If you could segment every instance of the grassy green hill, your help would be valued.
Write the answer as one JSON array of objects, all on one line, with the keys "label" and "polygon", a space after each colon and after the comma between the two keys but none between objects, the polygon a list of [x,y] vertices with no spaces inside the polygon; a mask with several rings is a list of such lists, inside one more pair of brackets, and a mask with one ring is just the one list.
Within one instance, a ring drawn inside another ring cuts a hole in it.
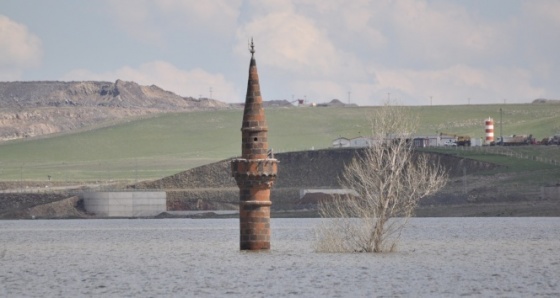
[{"label": "grassy green hill", "polygon": [[[223,110],[169,114],[89,131],[46,138],[0,143],[0,181],[19,180],[46,180],[49,174],[54,181],[77,180],[147,179],[165,176],[197,166],[240,154],[240,131],[242,110]],[[500,108],[502,109],[503,135],[520,134],[532,134],[539,139],[560,132],[560,105],[542,104],[512,105],[425,106],[409,108],[420,117],[419,134],[435,134],[439,132],[466,134],[479,138],[484,136],[484,120],[489,117],[495,118],[497,135],[499,135]],[[269,129],[270,146],[277,152],[325,148],[329,147],[333,139],[340,136],[353,137],[370,134],[368,119],[374,107],[342,108],[294,108],[266,109]]]}]

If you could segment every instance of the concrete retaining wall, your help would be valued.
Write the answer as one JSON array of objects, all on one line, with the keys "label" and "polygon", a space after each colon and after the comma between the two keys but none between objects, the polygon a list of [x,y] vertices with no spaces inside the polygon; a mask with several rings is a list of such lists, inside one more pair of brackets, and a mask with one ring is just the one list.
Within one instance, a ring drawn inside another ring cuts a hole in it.
[{"label": "concrete retaining wall", "polygon": [[166,192],[88,192],[83,194],[84,206],[85,210],[89,213],[93,213],[97,216],[104,217],[135,217],[154,216],[166,211]]}]

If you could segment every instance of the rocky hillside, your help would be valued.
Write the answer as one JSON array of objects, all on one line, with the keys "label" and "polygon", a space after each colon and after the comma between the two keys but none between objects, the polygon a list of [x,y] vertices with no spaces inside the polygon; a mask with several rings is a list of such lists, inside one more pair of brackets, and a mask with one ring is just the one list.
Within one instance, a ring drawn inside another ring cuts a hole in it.
[{"label": "rocky hillside", "polygon": [[540,98],[536,99],[531,103],[536,104],[560,104],[560,100],[558,99],[549,99]]},{"label": "rocky hillside", "polygon": [[132,82],[118,80],[114,83],[93,81],[81,82],[63,82],[53,81],[31,82],[0,82],[0,141],[38,136],[54,133],[71,131],[106,123],[117,122],[124,119],[157,113],[176,111],[186,111],[212,109],[229,108],[229,104],[209,99],[203,99],[185,98],[155,86],[142,86]]}]

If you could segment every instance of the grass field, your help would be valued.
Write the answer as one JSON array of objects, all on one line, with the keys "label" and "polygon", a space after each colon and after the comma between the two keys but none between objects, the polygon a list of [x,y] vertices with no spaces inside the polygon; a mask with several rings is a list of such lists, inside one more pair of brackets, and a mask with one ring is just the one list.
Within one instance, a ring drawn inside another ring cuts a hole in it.
[{"label": "grass field", "polygon": [[[507,147],[497,146],[440,148],[427,148],[423,150],[433,151],[489,162],[504,166],[493,170],[480,172],[468,179],[460,176],[460,184],[451,182],[448,186],[457,189],[458,185],[469,182],[473,186],[471,194],[476,196],[482,192],[476,187],[481,187],[487,192],[491,192],[494,198],[508,198],[505,200],[538,199],[543,195],[543,186],[554,186],[560,184],[560,146],[548,146],[529,145]],[[558,204],[554,204],[550,210],[557,210]]]},{"label": "grass field", "polygon": [[[0,181],[35,180],[46,180],[49,175],[55,181],[132,180],[157,178],[176,173],[197,166],[235,156],[240,154],[240,131],[242,110],[223,110],[198,112],[167,114],[94,130],[45,138],[0,143]],[[435,134],[441,132],[469,135],[476,138],[484,138],[484,120],[489,117],[494,118],[496,135],[500,134],[500,109],[502,109],[502,135],[533,134],[538,140],[560,132],[560,105],[514,104],[508,105],[424,106],[410,108],[420,119],[419,134]],[[342,108],[294,108],[269,108],[266,112],[269,128],[269,146],[277,152],[327,148],[335,138],[342,136],[350,138],[370,134],[368,120],[374,107]]]},{"label": "grass field", "polygon": [[[501,172],[525,172],[539,170],[543,170],[560,169],[560,146],[538,146],[531,145],[527,146],[508,146],[504,147],[500,146],[468,147],[451,147],[427,148],[424,150],[435,152],[445,153],[467,158],[489,162],[504,166],[505,168],[498,170]],[[485,174],[491,174],[494,172],[490,171]]]}]

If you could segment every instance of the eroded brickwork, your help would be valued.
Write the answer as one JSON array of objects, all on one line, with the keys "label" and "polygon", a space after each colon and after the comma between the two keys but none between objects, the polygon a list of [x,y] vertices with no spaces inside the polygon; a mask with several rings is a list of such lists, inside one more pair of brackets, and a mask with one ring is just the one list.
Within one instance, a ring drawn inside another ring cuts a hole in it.
[{"label": "eroded brickwork", "polygon": [[264,112],[254,52],[253,44],[251,42],[251,58],[247,91],[242,126],[242,157],[231,161],[232,173],[240,190],[240,250],[265,250],[270,249],[270,208],[272,203],[270,199],[270,190],[276,179],[278,161],[269,155],[267,134],[268,130]]}]

